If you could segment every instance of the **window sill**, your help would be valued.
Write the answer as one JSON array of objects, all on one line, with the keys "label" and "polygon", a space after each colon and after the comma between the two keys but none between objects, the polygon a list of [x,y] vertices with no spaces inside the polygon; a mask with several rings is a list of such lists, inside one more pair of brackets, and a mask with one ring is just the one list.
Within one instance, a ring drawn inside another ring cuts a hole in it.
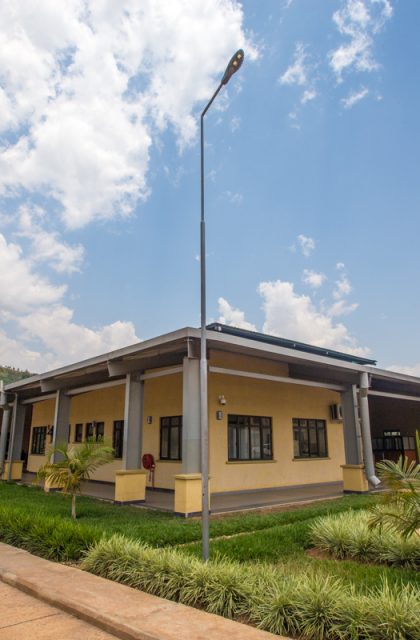
[{"label": "window sill", "polygon": [[314,457],[304,457],[292,458],[292,461],[304,462],[307,461],[320,461],[331,460],[331,458],[329,457],[316,457],[312,456]]},{"label": "window sill", "polygon": [[229,460],[224,463],[228,465],[249,464],[258,464],[277,463],[277,460],[272,459],[270,460]]},{"label": "window sill", "polygon": [[163,463],[182,463],[182,459],[157,459],[156,462]]}]

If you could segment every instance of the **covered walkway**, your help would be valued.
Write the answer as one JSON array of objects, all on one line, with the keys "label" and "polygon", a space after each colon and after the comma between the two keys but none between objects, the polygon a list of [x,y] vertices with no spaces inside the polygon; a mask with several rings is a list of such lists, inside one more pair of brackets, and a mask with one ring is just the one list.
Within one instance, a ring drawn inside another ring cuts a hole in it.
[{"label": "covered walkway", "polygon": [[[271,489],[211,494],[211,512],[216,514],[293,504],[325,499],[337,498],[343,496],[343,482],[337,482],[331,483],[313,484]],[[172,512],[174,511],[174,493],[168,490],[146,489],[146,502],[136,506]],[[114,501],[114,483],[107,483],[91,481],[84,483],[83,490],[84,495],[108,501]],[[25,484],[31,484],[34,480],[36,474],[24,473],[21,481]]]}]

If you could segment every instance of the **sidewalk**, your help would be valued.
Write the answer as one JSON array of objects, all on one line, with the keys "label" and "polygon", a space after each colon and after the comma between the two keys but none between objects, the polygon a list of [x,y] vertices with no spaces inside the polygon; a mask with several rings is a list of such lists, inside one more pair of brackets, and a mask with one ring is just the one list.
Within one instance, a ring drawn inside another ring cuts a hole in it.
[{"label": "sidewalk", "polygon": [[0,580],[85,621],[104,631],[124,640],[210,640],[270,640],[279,637],[233,621],[159,598],[90,574],[75,568],[51,562],[32,555],[25,551],[0,543]]},{"label": "sidewalk", "polygon": [[19,590],[0,582],[0,640],[54,640],[73,640],[78,637],[84,640],[117,640],[116,635],[111,635],[54,607],[26,594]]}]

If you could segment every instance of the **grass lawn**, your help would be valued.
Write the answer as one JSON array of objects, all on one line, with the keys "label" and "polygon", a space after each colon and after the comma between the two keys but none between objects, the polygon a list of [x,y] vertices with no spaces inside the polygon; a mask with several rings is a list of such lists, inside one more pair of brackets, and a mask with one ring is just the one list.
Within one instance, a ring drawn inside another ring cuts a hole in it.
[{"label": "grass lawn", "polygon": [[[381,567],[354,562],[311,558],[306,551],[311,546],[308,533],[311,522],[318,516],[366,507],[374,503],[374,497],[362,495],[346,497],[332,501],[326,501],[283,511],[255,512],[212,518],[210,527],[211,543],[211,555],[222,555],[241,563],[265,562],[276,565],[285,565],[291,573],[302,570],[339,577],[362,591],[369,587],[379,585],[385,576],[390,583],[402,582],[414,584],[420,588],[420,573],[406,569]],[[146,542],[154,546],[176,546],[182,553],[200,556],[200,544],[201,534],[200,521],[196,519],[181,519],[167,513],[132,507],[120,507],[94,499],[82,497],[77,499],[78,522],[95,528],[108,537],[117,532],[128,537]],[[40,488],[0,483],[0,505],[13,507],[27,514],[42,514],[70,519],[70,499],[58,493],[45,494]]]}]

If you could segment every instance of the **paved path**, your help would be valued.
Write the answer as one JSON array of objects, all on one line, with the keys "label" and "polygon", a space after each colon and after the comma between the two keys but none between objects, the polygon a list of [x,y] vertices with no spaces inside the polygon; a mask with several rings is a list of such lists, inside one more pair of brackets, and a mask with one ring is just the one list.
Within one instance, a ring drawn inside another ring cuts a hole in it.
[{"label": "paved path", "polygon": [[116,640],[116,636],[107,633],[89,624],[59,610],[39,600],[3,583],[0,583],[0,640],[53,640],[74,640],[80,638],[84,640]]},{"label": "paved path", "polygon": [[[0,580],[23,591],[47,604],[71,614],[103,631],[125,640],[227,640],[279,640],[279,637],[233,621],[150,595],[87,573],[75,568],[48,561],[0,542]],[[18,640],[29,637],[33,640],[37,637],[31,634],[19,636],[5,633],[0,640]],[[75,633],[72,638],[100,639],[113,637],[108,635],[89,636]],[[45,621],[45,625],[55,623],[52,613]],[[57,633],[54,640],[67,640],[67,636]],[[15,630],[23,619],[17,616]],[[47,635],[42,633],[37,638],[48,640]],[[52,608],[47,606],[42,616]],[[81,623],[71,618],[73,624]]]}]

